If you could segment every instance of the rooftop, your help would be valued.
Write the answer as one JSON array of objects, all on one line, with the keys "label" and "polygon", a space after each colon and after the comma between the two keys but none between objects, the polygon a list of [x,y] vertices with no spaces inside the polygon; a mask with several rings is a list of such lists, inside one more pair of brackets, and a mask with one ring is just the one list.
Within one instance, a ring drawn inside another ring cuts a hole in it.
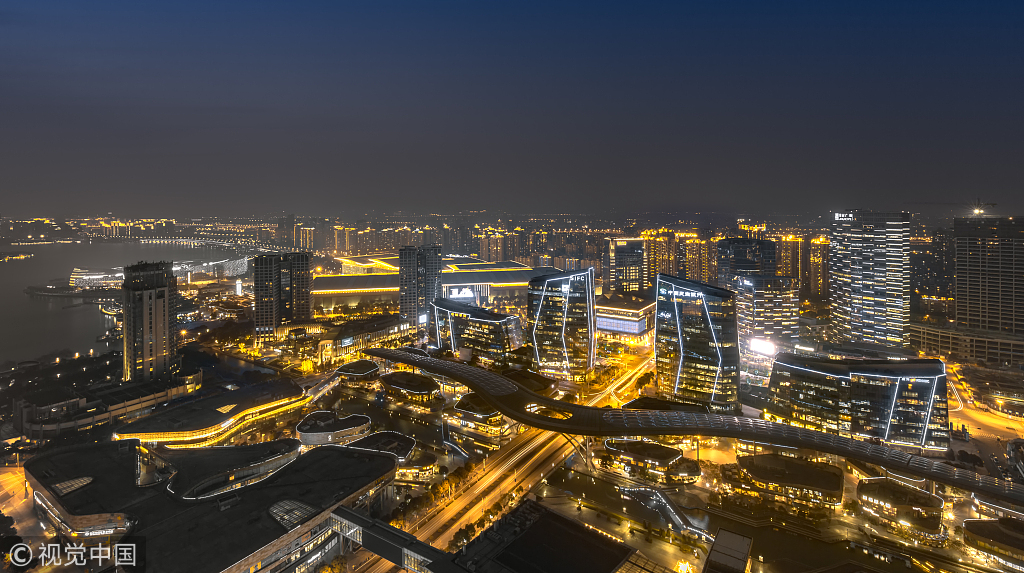
[{"label": "rooftop", "polygon": [[435,299],[431,304],[441,310],[467,315],[470,319],[494,322],[502,321],[508,319],[511,315],[496,312],[479,307],[449,299]]},{"label": "rooftop", "polygon": [[317,411],[309,414],[297,425],[296,430],[300,433],[320,433],[335,432],[343,430],[355,428],[371,423],[370,417],[358,414],[349,415],[343,418],[339,418],[333,411]]},{"label": "rooftop", "polygon": [[502,372],[503,376],[513,381],[529,391],[546,396],[550,396],[554,392],[558,385],[557,381],[543,376],[537,373],[531,371],[518,369],[510,369]]},{"label": "rooftop", "polygon": [[813,488],[820,491],[831,492],[842,492],[843,486],[843,474],[840,468],[827,464],[807,461],[776,454],[762,454],[749,456],[738,456],[737,461],[738,465],[751,476],[759,481]]},{"label": "rooftop", "polygon": [[[172,465],[177,471],[171,479],[170,490],[177,495],[185,495],[206,478],[226,472],[254,465],[298,450],[300,446],[299,440],[285,439],[251,445],[232,447],[214,447],[189,450],[174,450],[159,446],[153,450],[156,455]],[[193,495],[201,495],[202,492],[194,492]]]},{"label": "rooftop", "polygon": [[408,459],[416,444],[416,439],[394,431],[379,431],[349,443],[348,447],[389,453],[398,457],[401,462]]},{"label": "rooftop", "polygon": [[632,311],[640,311],[652,308],[656,305],[656,301],[643,299],[643,298],[615,293],[611,295],[602,295],[596,298],[595,306],[598,308],[609,308]]},{"label": "rooftop", "polygon": [[729,530],[719,529],[715,537],[715,541],[708,554],[704,571],[717,571],[741,573],[747,570],[747,565],[752,544],[752,539]]},{"label": "rooftop", "polygon": [[707,414],[709,411],[708,407],[700,404],[693,404],[674,401],[645,396],[642,396],[622,405],[622,409],[639,410],[673,411],[697,413],[702,413]]},{"label": "rooftop", "polygon": [[374,361],[362,359],[364,360],[358,360],[344,364],[336,369],[336,373],[343,375],[358,376],[366,376],[371,374],[376,371],[379,371],[379,367]]},{"label": "rooftop", "polygon": [[323,339],[328,340],[341,340],[345,338],[360,336],[366,334],[383,330],[401,325],[403,322],[399,315],[392,314],[348,321],[343,324],[331,328],[324,333]]},{"label": "rooftop", "polygon": [[381,377],[381,381],[388,386],[414,394],[431,394],[439,391],[441,386],[431,377],[406,371],[392,372]]},{"label": "rooftop", "polygon": [[1008,517],[997,519],[965,519],[963,525],[965,531],[978,537],[996,542],[1003,545],[1012,547],[1024,553],[1024,521]]},{"label": "rooftop", "polygon": [[679,450],[653,442],[623,439],[606,439],[604,443],[605,449],[612,453],[623,454],[655,462],[662,465],[670,464],[682,456]]},{"label": "rooftop", "polygon": [[898,506],[914,506],[923,508],[940,509],[944,506],[940,497],[888,478],[870,478],[860,480],[857,489],[858,496],[866,495]]},{"label": "rooftop", "polygon": [[115,432],[121,437],[137,434],[161,432],[183,432],[209,428],[223,423],[242,412],[262,404],[287,398],[299,398],[302,394],[301,388],[287,380],[277,380],[248,386],[164,410],[118,428]]},{"label": "rooftop", "polygon": [[[543,267],[531,268],[516,264],[512,265],[491,264],[491,266],[477,269],[460,265],[460,269],[464,268],[469,270],[443,270],[442,275],[442,286],[457,286],[481,284],[500,286],[525,285],[534,277],[560,272],[556,267]],[[379,273],[316,276],[313,280],[311,288],[312,294],[341,294],[380,291],[399,291],[399,273],[394,272]]]},{"label": "rooftop", "polygon": [[813,370],[836,376],[847,377],[858,374],[871,376],[888,377],[901,377],[910,376],[931,377],[945,375],[944,363],[938,359],[883,360],[871,359],[864,360],[858,359],[833,359],[806,356],[786,353],[779,353],[776,357],[776,364]]},{"label": "rooftop", "polygon": [[491,417],[499,413],[497,410],[476,393],[472,392],[465,395],[456,403],[455,408],[480,417]]}]

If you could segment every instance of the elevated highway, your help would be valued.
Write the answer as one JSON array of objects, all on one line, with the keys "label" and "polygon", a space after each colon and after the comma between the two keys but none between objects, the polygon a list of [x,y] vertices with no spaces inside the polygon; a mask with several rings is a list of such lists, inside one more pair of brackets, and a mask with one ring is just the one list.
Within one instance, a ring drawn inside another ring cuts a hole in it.
[{"label": "elevated highway", "polygon": [[971,471],[958,469],[939,461],[871,443],[758,419],[735,416],[669,411],[629,410],[593,407],[567,403],[542,396],[528,390],[502,375],[469,365],[422,356],[398,350],[376,348],[364,350],[366,354],[394,362],[406,364],[454,379],[466,385],[504,415],[517,421],[540,429],[575,435],[608,436],[691,435],[756,440],[789,447],[806,448],[882,466],[899,474],[909,474],[1013,504],[1024,505],[1024,486]]}]

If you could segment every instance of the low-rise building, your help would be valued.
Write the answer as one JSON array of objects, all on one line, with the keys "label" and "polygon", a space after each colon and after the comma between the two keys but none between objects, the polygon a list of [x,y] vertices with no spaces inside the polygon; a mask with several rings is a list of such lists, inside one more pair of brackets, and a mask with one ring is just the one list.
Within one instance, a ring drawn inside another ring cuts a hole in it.
[{"label": "low-rise building", "polygon": [[406,371],[396,371],[383,376],[380,380],[383,391],[388,398],[417,411],[440,411],[444,405],[444,401],[440,394],[440,386],[434,379],[429,376]]},{"label": "low-rise building", "polygon": [[968,519],[963,521],[964,543],[969,547],[980,553],[983,558],[995,561],[1000,567],[1010,571],[1024,571],[1024,521],[1013,518],[1006,517],[997,519]]},{"label": "low-rise building", "polygon": [[286,380],[280,380],[247,386],[221,394],[157,412],[152,415],[119,427],[112,436],[113,440],[139,439],[144,445],[164,445],[170,448],[195,448],[226,444],[264,423],[275,423],[281,418],[295,413],[311,400],[298,385]]},{"label": "low-rise building", "polygon": [[346,363],[342,365],[335,370],[335,374],[341,379],[347,382],[371,382],[379,379],[379,367],[374,361],[363,359]]},{"label": "low-rise building", "polygon": [[595,303],[597,338],[617,341],[632,345],[650,346],[653,342],[654,328],[654,316],[656,301],[645,299],[641,297],[615,293],[615,294],[598,296]]},{"label": "low-rise building", "polygon": [[833,510],[842,505],[844,479],[842,470],[836,466],[775,454],[760,454],[738,457],[736,466],[722,466],[723,482],[734,492],[759,497],[762,501],[790,506],[801,506],[807,509],[823,508]]},{"label": "low-rise building", "polygon": [[948,533],[942,521],[942,512],[944,503],[941,497],[905,484],[890,478],[883,477],[863,479],[858,483],[857,496],[861,509],[878,521],[897,531],[901,531],[925,544],[942,545],[948,537]]},{"label": "low-rise building", "polygon": [[475,393],[468,393],[459,400],[453,408],[444,412],[444,417],[449,426],[454,438],[465,446],[474,449],[482,448],[488,450],[493,450],[508,442],[512,437],[512,430],[509,421],[492,406]]},{"label": "low-rise building", "polygon": [[631,476],[643,477],[662,483],[671,484],[696,482],[702,474],[698,462],[684,457],[680,450],[649,441],[612,438],[604,441],[603,445],[610,467]]},{"label": "low-rise building", "polygon": [[377,316],[349,321],[341,325],[326,328],[322,334],[318,344],[317,355],[320,364],[331,364],[347,360],[358,355],[363,349],[382,346],[393,346],[410,335],[408,322],[401,319],[398,314]]},{"label": "low-rise building", "polygon": [[345,444],[368,434],[370,430],[371,420],[367,416],[355,414],[340,418],[333,411],[316,411],[307,415],[296,427],[296,437],[305,448],[309,448],[329,444]]},{"label": "low-rise building", "polygon": [[[301,573],[339,553],[348,544],[343,536],[348,508],[369,512],[380,511],[385,498],[389,497],[398,465],[392,455],[327,446],[293,457],[298,442],[170,453],[146,448],[136,440],[73,446],[38,455],[25,463],[25,474],[39,518],[55,530],[60,543],[93,546],[119,543],[142,552],[134,557],[151,573],[178,572],[212,573],[266,570],[284,573]],[[211,501],[195,503],[208,494]]]}]

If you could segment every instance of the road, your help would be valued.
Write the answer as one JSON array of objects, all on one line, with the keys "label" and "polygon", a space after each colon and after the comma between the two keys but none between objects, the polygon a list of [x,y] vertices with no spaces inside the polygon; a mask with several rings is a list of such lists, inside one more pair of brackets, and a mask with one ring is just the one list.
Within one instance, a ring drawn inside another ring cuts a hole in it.
[{"label": "road", "polygon": [[[466,490],[439,512],[428,519],[414,532],[418,539],[431,542],[434,546],[444,550],[455,533],[469,523],[474,522],[503,495],[521,486],[527,491],[538,483],[571,453],[572,449],[558,433],[536,430],[529,430],[495,452],[486,460],[482,475],[477,478],[472,487]],[[615,392],[619,391],[647,369],[653,358],[649,356],[598,393],[588,398],[585,405],[598,407]],[[360,573],[383,573],[397,566],[381,558],[372,558],[356,569]],[[495,486],[488,495],[483,493]]]},{"label": "road", "polygon": [[[1002,477],[1002,470],[1006,465],[1005,447],[1006,441],[1024,436],[1024,424],[1018,419],[1012,418],[982,406],[975,406],[970,389],[962,379],[959,365],[950,364],[947,366],[948,384],[952,390],[949,401],[949,420],[956,429],[963,425],[967,426],[972,438],[970,445],[973,449],[985,462],[985,467],[989,474],[995,477]],[[965,448],[963,442],[958,442],[953,450]],[[994,461],[991,454],[995,455]]]}]

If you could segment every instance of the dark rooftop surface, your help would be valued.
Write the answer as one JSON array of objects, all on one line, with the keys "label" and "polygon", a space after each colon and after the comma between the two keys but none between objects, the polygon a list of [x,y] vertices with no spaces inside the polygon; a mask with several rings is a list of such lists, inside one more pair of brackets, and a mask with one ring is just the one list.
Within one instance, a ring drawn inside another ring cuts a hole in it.
[{"label": "dark rooftop surface", "polygon": [[391,431],[380,431],[351,442],[346,445],[350,447],[390,453],[403,460],[408,458],[416,444],[415,439],[400,433]]},{"label": "dark rooftop surface", "polygon": [[[533,268],[522,266],[511,266],[490,264],[482,267],[469,266],[466,270],[443,271],[441,279],[442,285],[447,286],[482,284],[525,284],[535,277],[560,272],[555,267],[541,267]],[[366,291],[392,289],[396,291],[399,287],[399,273],[395,272],[375,273],[319,276],[313,279],[311,290],[314,295],[323,294],[345,294],[345,291]],[[385,262],[397,263],[397,257],[393,260],[381,259]]]},{"label": "dark rooftop surface", "polygon": [[638,457],[664,464],[668,464],[680,457],[682,454],[676,449],[652,442],[634,440],[616,439],[608,439],[604,441],[605,448],[611,453],[626,454],[634,457]]},{"label": "dark rooftop surface", "polygon": [[278,501],[296,501],[317,509],[331,505],[335,500],[347,497],[395,469],[397,465],[391,456],[333,446],[323,446],[307,452],[265,480],[236,491],[241,501],[221,512],[215,503],[183,503],[159,492],[160,488],[148,488],[156,492],[130,508],[131,514],[139,517],[140,522],[136,530],[125,540],[130,543],[134,536],[144,539],[147,557],[146,572],[153,573],[221,571],[286,533],[288,529],[269,514],[270,507]]},{"label": "dark rooftop surface", "polygon": [[622,405],[622,409],[641,410],[676,411],[682,412],[705,413],[709,412],[708,406],[679,402],[646,396],[642,396]]},{"label": "dark rooftop surface", "polygon": [[343,294],[347,291],[358,291],[394,289],[396,292],[399,287],[399,273],[366,273],[361,274],[316,276],[312,281],[311,290],[312,295],[325,294]]},{"label": "dark rooftop surface", "polygon": [[554,391],[557,386],[557,381],[543,376],[537,373],[531,371],[519,369],[510,369],[502,372],[503,376],[512,380],[524,388],[532,392],[546,396],[550,396]]},{"label": "dark rooftop surface", "polygon": [[384,375],[381,379],[383,383],[398,389],[417,394],[427,394],[440,391],[440,385],[432,378],[428,376],[405,371],[399,371]]},{"label": "dark rooftop surface", "polygon": [[430,452],[420,450],[415,452],[401,464],[401,468],[418,468],[427,467],[436,463],[438,459],[436,455]]},{"label": "dark rooftop surface", "polygon": [[910,487],[891,479],[885,478],[873,479],[864,479],[859,482],[857,490],[858,495],[865,495],[897,505],[924,507],[936,509],[943,507],[942,499],[925,491]]},{"label": "dark rooftop surface", "polygon": [[202,399],[162,411],[128,424],[117,429],[116,433],[122,436],[134,434],[157,432],[182,432],[212,427],[225,421],[245,410],[261,404],[289,397],[299,397],[302,393],[302,389],[288,380],[278,380],[244,387],[215,396]]},{"label": "dark rooftop surface", "polygon": [[468,393],[455,404],[455,409],[462,410],[481,417],[491,417],[499,412],[492,406],[476,393]]},{"label": "dark rooftop surface", "polygon": [[332,411],[317,411],[309,414],[300,422],[296,428],[298,432],[303,433],[334,432],[359,427],[370,423],[371,421],[369,417],[363,415],[355,414],[340,418]]},{"label": "dark rooftop surface", "polygon": [[73,515],[88,515],[100,513],[119,513],[153,495],[154,488],[145,489],[136,486],[137,456],[137,441],[118,441],[86,445],[78,447],[60,448],[48,453],[38,455],[25,462],[25,472],[31,474],[44,486],[54,492],[53,485],[84,477],[92,478],[91,482],[60,497],[61,504]]},{"label": "dark rooftop surface", "polygon": [[494,558],[498,562],[516,573],[560,573],[574,571],[593,573],[611,573],[617,570],[634,550],[585,527],[581,524],[550,511],[544,511],[524,531]]},{"label": "dark rooftop surface", "polygon": [[805,461],[776,454],[762,454],[750,456],[737,456],[737,462],[742,469],[760,481],[809,487],[828,492],[841,492],[843,487],[843,474],[840,468],[828,464]]},{"label": "dark rooftop surface", "polygon": [[923,376],[927,377],[945,375],[944,366],[941,360],[937,359],[879,360],[844,359],[836,360],[785,353],[781,353],[776,356],[776,362],[785,365],[821,371],[830,374],[847,377],[852,374],[866,374],[876,376]]},{"label": "dark rooftop surface", "polygon": [[170,487],[171,492],[177,495],[184,495],[199,483],[211,476],[257,464],[275,457],[297,451],[301,445],[296,439],[283,439],[274,441],[237,447],[227,446],[184,450],[159,447],[152,450],[155,454],[172,465],[177,471],[171,480]]},{"label": "dark rooftop surface", "polygon": [[443,310],[466,315],[475,320],[494,321],[501,321],[510,317],[510,315],[500,313],[476,306],[449,299],[436,299],[431,303],[437,308]]},{"label": "dark rooftop surface", "polygon": [[1024,521],[1008,517],[996,519],[970,519],[964,520],[963,526],[966,531],[977,536],[1011,547],[1024,552]]},{"label": "dark rooftop surface", "polygon": [[33,391],[25,395],[24,400],[38,407],[49,406],[49,405],[78,399],[78,395],[69,388],[60,386],[45,388]]},{"label": "dark rooftop surface", "polygon": [[344,364],[335,370],[337,373],[345,375],[351,375],[362,376],[370,374],[376,370],[379,370],[379,366],[374,361],[362,359],[364,360],[358,360]]}]

